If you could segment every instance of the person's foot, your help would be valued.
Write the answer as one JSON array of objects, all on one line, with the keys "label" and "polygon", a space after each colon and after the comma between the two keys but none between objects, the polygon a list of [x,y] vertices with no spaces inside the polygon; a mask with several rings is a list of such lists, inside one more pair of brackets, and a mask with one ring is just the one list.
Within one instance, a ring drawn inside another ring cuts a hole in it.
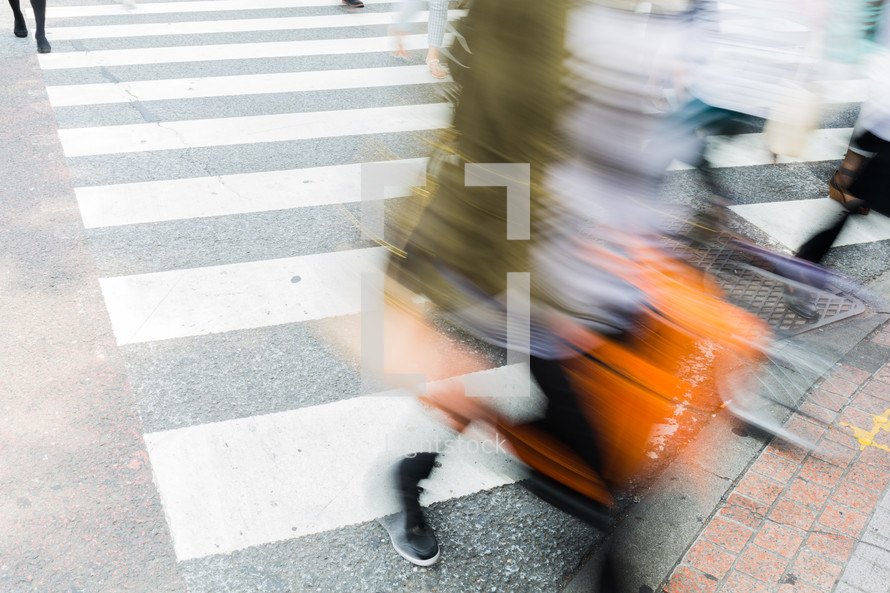
[{"label": "person's foot", "polygon": [[808,291],[786,286],[784,293],[784,302],[787,308],[803,318],[810,321],[818,319],[820,315],[815,305],[815,300],[812,294]]},{"label": "person's foot", "polygon": [[36,40],[38,53],[45,54],[51,52],[51,46],[44,34],[35,34],[35,38]]},{"label": "person's foot", "polygon": [[448,74],[447,70],[442,66],[440,60],[436,59],[431,59],[426,61],[432,75],[437,78],[445,78]]},{"label": "person's foot", "polygon": [[437,454],[428,452],[419,452],[400,460],[393,469],[392,479],[402,510],[398,514],[391,516],[382,522],[390,536],[391,542],[397,553],[410,562],[419,566],[429,566],[436,562],[440,556],[438,543],[431,529],[427,526],[424,515],[419,503],[421,489],[418,483],[429,476],[433,468]]},{"label": "person's foot", "polygon": [[23,38],[27,37],[28,33],[26,22],[22,14],[17,14],[19,15],[14,15],[14,34],[16,37]]},{"label": "person's foot", "polygon": [[359,0],[341,0],[343,4],[350,8],[360,8],[364,7],[363,1]]},{"label": "person's foot", "polygon": [[410,513],[401,512],[380,521],[389,534],[393,546],[398,554],[413,564],[420,566],[429,566],[438,561],[440,554],[438,542],[432,530],[424,523],[410,525],[409,517]]},{"label": "person's foot", "polygon": [[866,202],[852,195],[847,188],[853,178],[853,172],[841,166],[833,175],[829,182],[829,197],[842,205],[848,211],[865,215],[869,214],[869,208]]}]

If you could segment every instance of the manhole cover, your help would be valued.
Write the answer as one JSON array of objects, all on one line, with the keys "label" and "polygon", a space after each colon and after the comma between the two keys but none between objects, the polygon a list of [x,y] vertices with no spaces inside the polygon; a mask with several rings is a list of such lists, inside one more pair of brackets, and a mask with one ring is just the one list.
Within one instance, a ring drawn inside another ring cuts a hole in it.
[{"label": "manhole cover", "polygon": [[732,247],[733,238],[722,234],[719,239],[707,246],[699,249],[681,248],[690,262],[713,275],[726,293],[728,300],[767,321],[777,334],[784,337],[812,330],[864,312],[866,308],[863,302],[846,294],[842,290],[832,287],[817,292],[815,304],[819,314],[818,319],[806,320],[786,307],[783,298],[784,284],[783,279],[774,273],[774,268],[770,263]]}]

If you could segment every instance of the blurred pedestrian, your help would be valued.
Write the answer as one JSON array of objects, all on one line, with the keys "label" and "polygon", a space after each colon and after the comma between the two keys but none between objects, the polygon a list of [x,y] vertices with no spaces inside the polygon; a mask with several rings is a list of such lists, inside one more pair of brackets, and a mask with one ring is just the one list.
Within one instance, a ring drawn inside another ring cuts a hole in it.
[{"label": "blurred pedestrian", "polygon": [[[439,58],[439,53],[444,41],[444,35],[447,23],[448,11],[448,0],[428,0],[429,11],[428,24],[428,50],[425,60],[432,75],[437,78],[444,78],[449,74],[442,64]],[[409,22],[411,18],[422,6],[423,0],[406,0],[403,4],[397,18],[396,24],[392,27],[391,32],[396,38],[397,47],[395,54],[400,57],[408,57],[403,47],[402,39],[409,29]]]},{"label": "blurred pedestrian", "polygon": [[360,8],[364,7],[364,3],[360,0],[342,0],[342,4],[350,8]]},{"label": "blurred pedestrian", "polygon": [[[828,196],[843,205],[844,210],[840,217],[827,228],[816,233],[801,246],[796,254],[799,258],[819,264],[825,257],[844,227],[851,214],[867,215],[871,209],[890,217],[890,12],[884,8],[876,39],[880,48],[871,56],[868,68],[869,82],[868,96],[864,102],[847,151],[841,165],[828,181]],[[803,318],[813,320],[819,317],[813,293],[807,289],[788,286],[785,297],[786,305]]]},{"label": "blurred pedestrian", "polygon": [[[519,426],[502,422],[476,398],[466,397],[461,380],[428,387],[423,400],[449,415],[451,427],[459,431],[476,419],[493,421],[512,441],[545,451],[541,464],[554,470],[532,478],[534,491],[564,509],[567,496],[579,496],[584,502],[572,507],[601,529],[608,523],[612,489],[620,486],[641,459],[654,418],[664,410],[664,398],[652,398],[649,409],[634,408],[640,388],[624,389],[627,380],[603,370],[622,347],[617,345],[634,333],[638,321],[650,311],[641,276],[647,274],[624,256],[646,246],[650,264],[664,255],[657,246],[660,224],[656,197],[670,154],[655,163],[644,149],[662,117],[646,109],[653,102],[651,81],[669,76],[687,17],[685,2],[654,2],[651,20],[633,1],[587,2],[524,0],[487,0],[474,3],[458,31],[469,48],[468,66],[452,73],[461,87],[454,115],[454,139],[435,174],[434,193],[399,257],[391,257],[390,280],[413,293],[426,295],[446,321],[491,343],[528,356],[531,374],[547,400],[542,418]],[[398,461],[393,478],[401,512],[386,525],[396,551],[415,565],[428,566],[439,558],[439,546],[419,504],[419,483],[432,473],[438,452],[425,450]],[[467,186],[465,165],[485,163],[527,166],[527,178],[510,180],[527,186],[530,196],[529,239],[508,240],[508,204],[501,184]],[[400,346],[383,348],[396,362],[386,372],[399,373],[411,368],[452,378],[445,367],[458,365],[452,356],[431,351],[433,324],[420,319]],[[512,343],[507,328],[513,322],[506,307],[510,273],[528,271],[530,282],[529,344]],[[578,377],[589,352],[596,372],[609,376],[609,389]],[[401,298],[387,321],[387,336],[399,331],[389,319],[407,320],[411,298]],[[636,377],[636,386],[660,374],[649,365],[647,377]],[[628,368],[640,372],[639,355]],[[594,253],[593,243],[608,246]]]},{"label": "blurred pedestrian", "polygon": [[[36,24],[35,37],[38,53],[51,53],[51,46],[45,35],[45,26],[46,0],[30,0],[35,17]],[[14,15],[14,33],[16,37],[23,38],[27,37],[28,33],[27,25],[23,14],[20,7],[20,0],[8,0]]]}]

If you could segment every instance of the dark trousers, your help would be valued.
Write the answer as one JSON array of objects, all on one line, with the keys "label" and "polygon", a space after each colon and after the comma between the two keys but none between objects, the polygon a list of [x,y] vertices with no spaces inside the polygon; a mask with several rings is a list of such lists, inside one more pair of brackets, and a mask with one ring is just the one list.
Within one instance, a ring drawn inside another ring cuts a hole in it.
[{"label": "dark trousers", "polygon": [[600,472],[601,466],[595,433],[582,409],[559,360],[549,360],[531,356],[530,361],[531,373],[547,399],[547,407],[544,419],[538,424],[551,435],[559,439],[579,455],[593,469]]},{"label": "dark trousers", "polygon": [[[890,143],[868,132],[859,135],[851,142],[851,146],[874,153],[861,167],[849,189],[851,194],[865,201],[872,210],[890,217]],[[849,217],[849,212],[844,212],[840,218],[830,226],[814,235],[800,247],[796,257],[815,263],[821,262],[839,235]]]}]

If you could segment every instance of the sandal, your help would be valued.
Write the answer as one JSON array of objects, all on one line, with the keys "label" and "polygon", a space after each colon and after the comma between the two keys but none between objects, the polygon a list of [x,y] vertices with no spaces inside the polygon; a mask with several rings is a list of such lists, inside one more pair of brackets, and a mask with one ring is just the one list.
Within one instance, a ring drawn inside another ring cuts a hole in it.
[{"label": "sandal", "polygon": [[447,70],[442,66],[439,59],[432,59],[427,61],[431,74],[435,77],[440,79],[445,78],[448,74]]},{"label": "sandal", "polygon": [[842,166],[836,170],[829,182],[829,197],[838,202],[849,211],[858,213],[866,216],[870,210],[866,202],[848,193],[847,189],[840,186],[837,181],[839,175],[845,175],[851,178],[855,176],[856,172]]}]

